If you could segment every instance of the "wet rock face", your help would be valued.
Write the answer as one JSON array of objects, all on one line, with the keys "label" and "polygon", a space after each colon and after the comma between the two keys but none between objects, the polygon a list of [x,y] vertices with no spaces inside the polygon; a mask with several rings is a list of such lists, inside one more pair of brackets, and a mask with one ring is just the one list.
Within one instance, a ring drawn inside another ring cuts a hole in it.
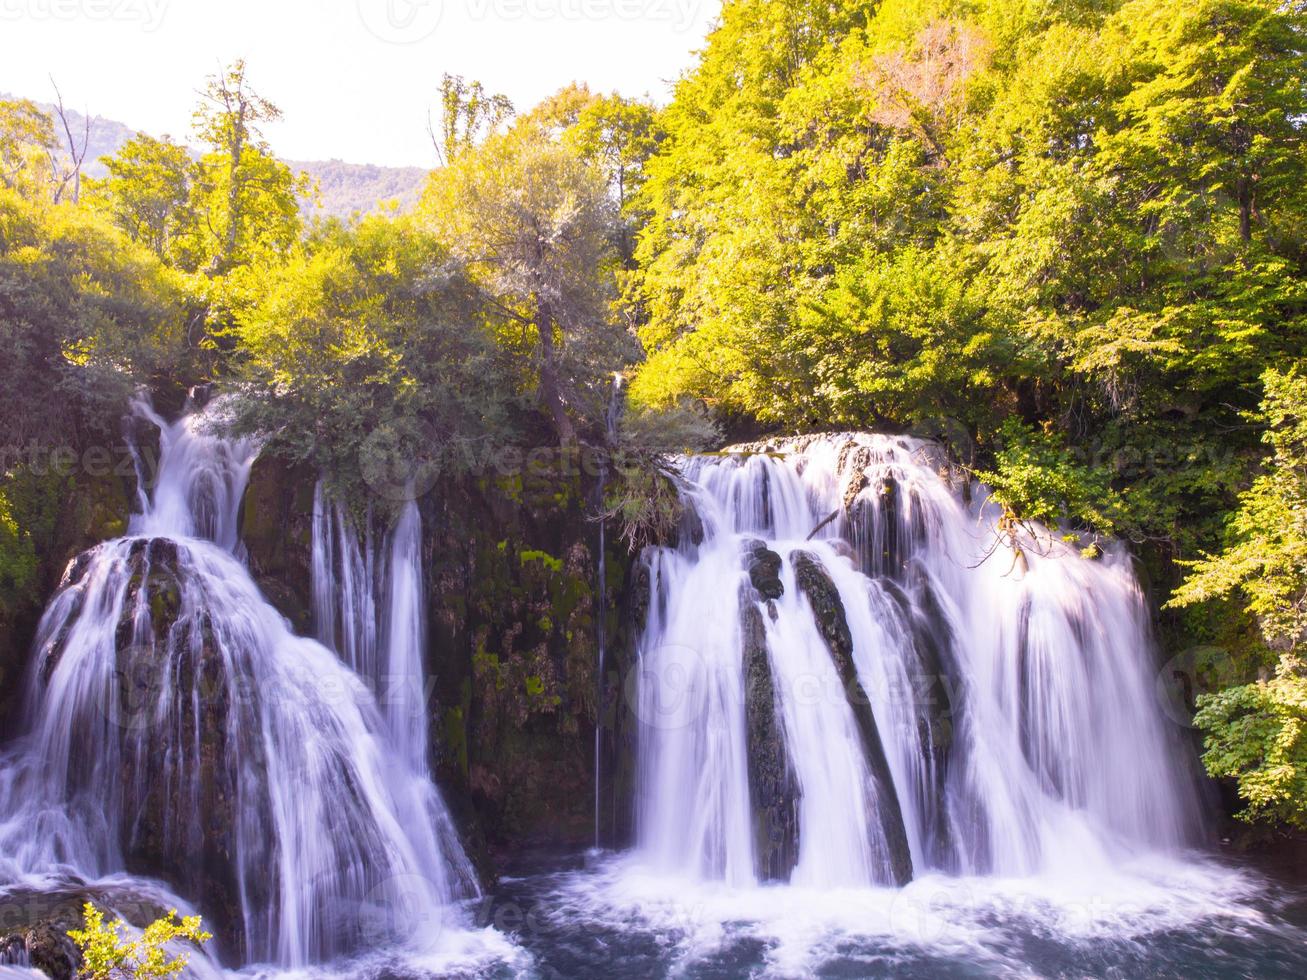
[{"label": "wet rock face", "polygon": [[[239,778],[232,761],[238,754],[250,771],[265,771],[261,742],[253,737],[235,753],[229,742],[233,730],[258,731],[257,723],[235,723],[231,712],[257,710],[249,697],[233,705],[230,671],[208,616],[186,607],[186,581],[176,542],[164,538],[135,541],[128,555],[130,577],[123,609],[115,634],[114,672],[100,718],[83,719],[89,730],[100,727],[117,745],[122,772],[117,777],[126,797],[120,843],[129,872],[164,879],[181,894],[205,908],[206,920],[225,948],[238,950],[243,945],[241,899],[231,857],[237,852]],[[84,773],[88,786],[94,786],[103,748],[97,736],[82,740],[86,755],[71,761],[74,772]],[[176,732],[188,733],[186,738],[168,740]]]},{"label": "wet rock face", "polygon": [[[629,788],[618,783],[635,751],[622,690],[651,600],[647,567],[637,560],[610,522],[606,531],[606,583],[599,585],[593,478],[550,450],[508,469],[495,466],[459,479],[442,480],[422,499],[424,576],[429,633],[426,667],[432,683],[432,760],[437,779],[471,856],[486,879],[494,877],[488,847],[548,840],[588,846],[594,835],[594,725],[602,725],[605,844],[629,838]],[[249,555],[249,568],[261,591],[301,635],[310,635],[313,490],[319,474],[264,453],[253,465],[241,512],[241,536]],[[703,536],[702,524],[687,508],[674,536],[691,545]],[[598,616],[605,618],[605,677],[596,677]],[[626,585],[634,575],[646,576],[640,584]]]},{"label": "wet rock face", "polygon": [[849,443],[841,450],[838,469],[845,480],[842,495],[843,504],[846,511],[851,511],[858,497],[869,484],[869,479],[866,474],[866,469],[872,462],[870,448]]},{"label": "wet rock face", "polygon": [[82,927],[82,896],[66,893],[48,894],[20,891],[0,898],[0,962],[25,962],[55,980],[71,980],[82,966],[82,955],[68,934],[68,930]]},{"label": "wet rock face", "polygon": [[790,555],[798,588],[805,594],[812,608],[818,628],[830,649],[842,682],[858,683],[853,658],[853,643],[842,601],[834,584],[818,558],[808,552],[797,550]]},{"label": "wet rock face", "polygon": [[683,546],[689,545],[696,547],[704,542],[705,530],[702,517],[695,508],[693,501],[685,500],[683,504],[680,520],[677,527],[676,536],[677,543]]},{"label": "wet rock face", "polygon": [[762,540],[752,539],[745,542],[742,547],[744,564],[754,589],[764,599],[778,599],[783,595],[784,587],[780,577],[782,562],[781,556],[775,552],[768,549]]},{"label": "wet rock face", "polygon": [[265,597],[289,620],[297,634],[308,635],[311,631],[311,535],[315,474],[303,467],[289,465],[274,455],[264,454],[254,461],[241,510],[241,538],[247,549],[250,570]]},{"label": "wet rock face", "polygon": [[940,768],[944,768],[954,739],[955,707],[953,699],[959,675],[954,658],[953,648],[955,640],[948,621],[929,583],[920,578],[914,582],[912,597],[894,579],[882,578],[876,581],[897,608],[911,633],[918,674],[914,682],[914,698],[921,707],[921,740],[923,752],[933,757]]},{"label": "wet rock face", "polygon": [[912,879],[912,865],[901,809],[869,699],[858,677],[853,656],[853,642],[841,598],[827,571],[816,556],[806,551],[794,550],[790,556],[797,587],[808,599],[819,630],[828,647],[859,731],[870,773],[884,837],[888,845],[891,870],[896,884],[903,885]]},{"label": "wet rock face", "polygon": [[906,487],[890,476],[881,477],[873,485],[864,474],[860,481],[849,484],[850,494],[845,500],[849,531],[864,572],[870,576],[889,576],[903,580],[913,554],[925,546],[927,535],[922,502],[911,487]]},{"label": "wet rock face", "polygon": [[628,587],[629,605],[629,617],[633,631],[637,636],[643,633],[647,624],[652,600],[651,581],[651,571],[647,556],[643,555],[633,563],[630,575],[631,579]]},{"label": "wet rock face", "polygon": [[798,811],[800,791],[789,757],[771,669],[760,607],[746,589],[740,607],[749,781],[757,871],[762,880],[787,881],[798,861]]}]

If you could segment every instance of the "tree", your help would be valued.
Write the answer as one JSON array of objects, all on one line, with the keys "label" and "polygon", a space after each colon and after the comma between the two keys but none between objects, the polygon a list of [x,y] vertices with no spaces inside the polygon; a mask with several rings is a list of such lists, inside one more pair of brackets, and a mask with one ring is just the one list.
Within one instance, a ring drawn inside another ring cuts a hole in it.
[{"label": "tree", "polygon": [[1173,607],[1185,606],[1240,592],[1271,647],[1293,650],[1307,637],[1307,377],[1298,368],[1285,372],[1270,370],[1263,377],[1265,396],[1258,419],[1265,427],[1264,441],[1272,448],[1266,469],[1239,498],[1239,507],[1228,520],[1225,550],[1188,564],[1189,576],[1169,601]]},{"label": "tree", "polygon": [[57,145],[50,117],[29,100],[0,101],[0,185],[33,196],[43,191],[49,179],[48,167],[51,154]]},{"label": "tree", "polygon": [[75,204],[80,198],[82,183],[82,169],[90,142],[91,117],[85,114],[80,138],[73,132],[73,125],[65,108],[61,91],[51,79],[56,95],[53,118],[57,119],[65,141],[61,152],[50,152],[50,166],[54,202],[58,204],[67,189],[71,186],[71,199]]},{"label": "tree", "polygon": [[193,270],[194,256],[178,255],[184,242],[197,238],[197,220],[191,197],[198,169],[186,149],[166,138],[159,140],[146,135],[137,135],[122,146],[116,154],[102,160],[108,175],[101,180],[87,180],[87,198],[91,205],[102,209],[134,240],[142,243],[162,259]]},{"label": "tree", "polygon": [[132,389],[167,376],[184,374],[187,353],[184,332],[187,292],[179,276],[101,216],[85,208],[28,199],[10,190],[0,189],[0,343],[6,354],[0,361],[0,412],[6,421],[8,445],[71,446],[93,433],[113,433]]},{"label": "tree", "polygon": [[1280,824],[1307,830],[1307,682],[1300,670],[1285,665],[1276,677],[1202,696],[1194,722],[1205,734],[1204,762],[1211,776],[1234,779],[1246,808],[1236,815],[1244,821]]},{"label": "tree", "polygon": [[566,136],[584,158],[598,163],[608,179],[618,206],[623,210],[642,185],[644,164],[656,151],[661,137],[654,107],[647,102],[626,98],[614,93],[607,96],[595,96],[580,109]]},{"label": "tree", "polygon": [[496,448],[512,438],[513,393],[502,355],[481,315],[475,287],[453,267],[446,249],[411,218],[368,217],[353,229],[331,224],[312,237],[304,250],[264,277],[257,300],[238,314],[236,332],[240,427],[267,435],[270,448],[332,474],[347,492],[355,489],[366,454],[392,434],[386,446],[435,471],[456,472],[472,468],[486,443]]},{"label": "tree", "polygon": [[273,157],[259,126],[281,118],[280,109],[249,87],[244,60],[239,60],[208,79],[193,119],[196,135],[213,149],[201,159],[196,191],[197,210],[206,217],[209,240],[203,250],[208,256],[206,271],[212,275],[225,273],[239,265],[246,265],[269,254],[285,253],[298,234],[297,192],[307,188],[304,179],[297,180],[288,168]]},{"label": "tree", "polygon": [[461,155],[473,149],[484,139],[497,132],[513,117],[515,110],[510,100],[502,94],[486,92],[482,83],[478,81],[468,82],[460,76],[445,74],[442,78],[440,94],[441,134],[431,133],[437,156],[442,166],[452,162]]},{"label": "tree", "polygon": [[661,137],[654,107],[643,101],[625,98],[615,93],[607,96],[590,96],[579,108],[561,137],[578,152],[583,159],[599,167],[605,176],[619,215],[616,247],[621,264],[628,269],[634,266],[634,234],[642,219],[633,204],[645,179],[644,165],[656,151]]},{"label": "tree", "polygon": [[[465,150],[432,175],[419,211],[424,221],[481,284],[495,314],[508,325],[531,331],[539,400],[563,446],[576,442],[576,428],[569,412],[595,374],[594,363],[610,360],[614,340],[611,319],[614,208],[601,174],[540,126],[526,119],[507,133],[492,135],[474,150]],[[568,354],[573,369],[564,371]]]}]

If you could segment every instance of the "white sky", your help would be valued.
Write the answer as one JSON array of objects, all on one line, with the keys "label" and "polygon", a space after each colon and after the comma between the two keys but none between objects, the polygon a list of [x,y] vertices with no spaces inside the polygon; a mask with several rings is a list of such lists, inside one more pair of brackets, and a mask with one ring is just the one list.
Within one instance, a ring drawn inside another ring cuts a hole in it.
[{"label": "white sky", "polygon": [[429,166],[433,158],[425,126],[443,72],[461,74],[507,94],[522,111],[572,80],[588,82],[592,89],[667,100],[671,82],[692,63],[720,9],[717,0],[261,0],[0,0],[0,91],[48,102],[53,97],[49,76],[55,76],[69,108],[115,119],[152,134],[187,139],[196,90],[221,62],[244,56],[254,88],[280,106],[286,119],[265,131],[277,154],[290,159],[342,159],[353,162]]}]

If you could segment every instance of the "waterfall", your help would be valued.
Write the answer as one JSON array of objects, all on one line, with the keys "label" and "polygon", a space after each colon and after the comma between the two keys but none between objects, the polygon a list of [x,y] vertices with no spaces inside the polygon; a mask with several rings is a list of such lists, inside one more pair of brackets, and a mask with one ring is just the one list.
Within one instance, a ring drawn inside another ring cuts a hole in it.
[{"label": "waterfall", "polygon": [[1164,720],[1154,693],[1153,652],[1146,606],[1124,549],[1109,545],[1097,560],[1082,556],[1076,544],[1039,527],[1010,528],[983,490],[955,480],[932,444],[886,436],[851,434],[779,441],[681,461],[686,503],[703,522],[703,534],[648,553],[650,608],[639,644],[632,706],[639,724],[635,826],[639,849],[657,869],[746,885],[772,878],[815,887],[898,885],[921,873],[1022,875],[1110,865],[1135,854],[1181,849],[1199,834],[1196,784],[1188,755]]},{"label": "waterfall", "polygon": [[[596,493],[599,511],[596,597],[596,639],[597,651],[596,666],[595,707],[596,715],[593,750],[594,791],[593,808],[593,845],[596,850],[601,847],[601,792],[603,783],[602,756],[603,717],[605,709],[605,672],[607,664],[607,541],[606,498],[609,462],[606,455],[600,455]],[[605,433],[609,449],[616,449],[619,441],[618,431],[623,403],[624,379],[622,373],[613,373],[609,403],[605,415]]]},{"label": "waterfall", "polygon": [[382,696],[385,714],[393,743],[402,758],[415,770],[426,771],[428,733],[426,683],[423,661],[426,637],[421,556],[421,520],[417,504],[413,501],[407,501],[393,530],[387,568],[386,643],[387,657]]},{"label": "waterfall", "polygon": [[311,578],[313,620],[316,637],[325,645],[336,650],[353,670],[371,682],[378,680],[377,644],[376,569],[370,516],[365,521],[365,533],[362,541],[345,507],[340,502],[328,503],[322,480],[316,484],[313,504]]},{"label": "waterfall", "polygon": [[[389,750],[408,772],[429,775],[429,691],[424,663],[427,638],[421,550],[422,524],[417,501],[407,500],[384,541],[384,555],[378,556],[371,509],[364,516],[361,536],[343,504],[330,501],[322,480],[315,487],[311,562],[313,607],[317,635],[363,678],[374,694],[387,730]],[[448,812],[430,779],[409,781],[409,793],[400,798],[404,817],[434,828],[461,894],[479,895],[475,872],[462,849]]]},{"label": "waterfall", "polygon": [[[124,537],[104,543],[73,560],[41,621],[25,695],[26,733],[0,763],[0,878],[75,874],[88,879],[124,871],[158,875],[195,900],[227,944],[228,957],[295,967],[390,943],[425,942],[459,914],[450,905],[477,887],[425,763],[425,730],[420,700],[381,712],[367,682],[320,643],[293,635],[286,620],[262,597],[243,562],[237,513],[257,447],[250,441],[222,439],[208,431],[221,401],[168,425],[143,404],[135,411],[160,426],[162,455],[155,487]],[[415,526],[394,535],[387,641],[391,669],[421,672]],[[366,668],[370,633],[358,632],[351,667]],[[350,573],[368,577],[368,559],[357,567],[349,554]]]}]

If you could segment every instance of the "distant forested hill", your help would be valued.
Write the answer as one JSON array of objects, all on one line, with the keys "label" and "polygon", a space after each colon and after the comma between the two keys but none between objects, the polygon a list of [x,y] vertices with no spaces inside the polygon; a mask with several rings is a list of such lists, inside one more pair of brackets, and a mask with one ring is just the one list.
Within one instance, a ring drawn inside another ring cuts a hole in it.
[{"label": "distant forested hill", "polygon": [[[318,184],[317,198],[301,200],[301,209],[306,217],[347,217],[355,213],[368,213],[391,201],[398,202],[400,211],[409,211],[416,205],[427,171],[417,167],[389,167],[331,160],[327,161],[287,161],[294,171],[306,171]],[[89,147],[82,173],[91,177],[103,177],[105,170],[99,159],[113,154],[135,134],[135,130],[123,123],[99,116],[92,116],[88,132],[85,115],[69,108],[67,116],[74,138],[80,142],[87,135]],[[55,107],[50,103],[34,99],[43,108],[52,114]],[[56,117],[56,130],[61,142],[66,138]],[[22,97],[0,92],[0,101]]]},{"label": "distant forested hill", "polygon": [[317,201],[301,203],[306,216],[348,216],[353,213],[373,211],[382,202],[397,201],[401,211],[410,211],[416,204],[428,171],[417,167],[401,168],[349,163],[338,160],[323,161],[287,161],[293,170],[307,172],[318,184]]}]

